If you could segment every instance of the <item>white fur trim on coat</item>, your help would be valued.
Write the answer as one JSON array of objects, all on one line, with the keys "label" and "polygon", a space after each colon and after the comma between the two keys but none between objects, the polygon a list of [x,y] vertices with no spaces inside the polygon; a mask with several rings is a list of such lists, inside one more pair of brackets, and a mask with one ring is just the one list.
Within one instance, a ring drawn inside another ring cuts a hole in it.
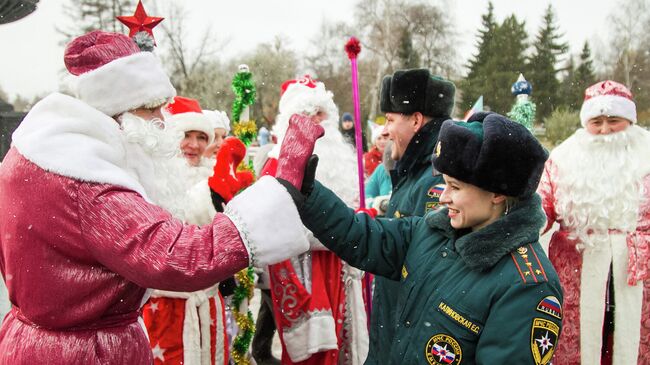
[{"label": "white fur trim on coat", "polygon": [[635,364],[637,360],[640,337],[640,329],[643,298],[643,285],[627,286],[627,268],[628,252],[625,234],[613,233],[608,235],[607,244],[596,247],[587,247],[583,253],[583,261],[581,274],[580,301],[580,332],[581,340],[580,351],[582,364],[600,364],[600,358],[602,343],[602,331],[604,319],[607,284],[609,275],[610,263],[612,266],[616,309],[615,314],[614,352],[613,364]]},{"label": "white fur trim on coat", "polygon": [[231,200],[226,207],[225,213],[236,226],[247,249],[252,265],[256,267],[264,267],[284,260],[290,257],[296,256],[309,250],[309,243],[305,234],[301,220],[292,198],[285,188],[274,178],[268,176],[264,176],[251,186]]},{"label": "white fur trim on coat", "polygon": [[149,201],[143,186],[128,170],[125,142],[118,124],[115,120],[77,99],[63,94],[55,93],[49,95],[35,105],[12,135],[13,143],[19,152],[28,160],[47,171],[77,180],[117,185],[133,190]]},{"label": "white fur trim on coat", "polygon": [[208,137],[208,144],[211,144],[214,140],[215,134],[210,121],[208,117],[202,113],[190,112],[182,113],[172,115],[166,118],[166,122],[175,130],[183,132],[194,131],[199,131],[205,133]]},{"label": "white fur trim on coat", "polygon": [[334,319],[330,311],[324,311],[322,312],[313,312],[306,314],[309,316],[300,323],[297,324],[290,329],[283,332],[284,343],[292,362],[299,362],[307,359],[316,353],[331,350],[338,349],[338,344],[336,334]]},{"label": "white fur trim on coat", "polygon": [[636,104],[633,101],[624,97],[613,95],[603,95],[601,96],[593,97],[585,101],[581,107],[580,116],[581,123],[583,127],[586,127],[588,121],[593,118],[603,115],[607,116],[620,117],[630,120],[633,124],[637,122]]},{"label": "white fur trim on coat", "polygon": [[148,104],[162,104],[176,96],[176,91],[172,85],[159,59],[150,52],[142,52],[120,58],[89,72],[80,75],[77,80],[76,93],[79,99],[109,116],[115,116]]}]

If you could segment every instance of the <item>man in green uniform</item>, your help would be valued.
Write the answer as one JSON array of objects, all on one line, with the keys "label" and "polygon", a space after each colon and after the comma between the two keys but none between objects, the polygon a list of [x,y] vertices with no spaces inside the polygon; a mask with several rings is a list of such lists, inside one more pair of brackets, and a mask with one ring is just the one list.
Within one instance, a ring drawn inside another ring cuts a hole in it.
[{"label": "man in green uniform", "polygon": [[[386,76],[382,83],[380,106],[386,117],[384,133],[393,143],[391,159],[398,160],[395,169],[390,171],[393,188],[386,214],[387,218],[398,218],[410,216],[421,216],[437,207],[440,194],[444,188],[444,182],[441,175],[432,173],[431,156],[443,121],[450,119],[454,104],[455,87],[452,82],[436,77],[432,77],[427,69],[413,69],[402,71],[397,71],[391,76]],[[393,335],[398,324],[394,315],[398,299],[399,281],[376,276],[371,319],[369,354],[366,364],[381,364],[381,359],[377,357],[381,350],[390,347]]]}]

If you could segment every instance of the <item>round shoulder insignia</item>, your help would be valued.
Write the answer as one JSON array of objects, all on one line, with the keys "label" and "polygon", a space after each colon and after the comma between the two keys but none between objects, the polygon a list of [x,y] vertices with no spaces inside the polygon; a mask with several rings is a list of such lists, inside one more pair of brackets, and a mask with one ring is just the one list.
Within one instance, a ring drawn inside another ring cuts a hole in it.
[{"label": "round shoulder insignia", "polygon": [[444,334],[437,334],[430,338],[425,347],[425,357],[430,365],[460,365],[462,360],[462,350],[458,342],[451,336]]},{"label": "round shoulder insignia", "polygon": [[517,252],[521,255],[523,255],[527,253],[527,248],[522,246],[517,249]]}]

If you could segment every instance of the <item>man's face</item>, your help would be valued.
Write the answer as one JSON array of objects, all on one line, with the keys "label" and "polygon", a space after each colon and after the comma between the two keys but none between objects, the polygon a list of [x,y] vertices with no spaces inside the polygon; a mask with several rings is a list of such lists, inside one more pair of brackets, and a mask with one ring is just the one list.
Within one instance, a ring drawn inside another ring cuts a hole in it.
[{"label": "man's face", "polygon": [[147,121],[152,121],[150,120],[157,119],[164,120],[164,117],[162,113],[162,109],[164,105],[162,105],[155,108],[148,108],[142,107],[129,111],[133,114]]},{"label": "man's face", "polygon": [[391,157],[394,160],[398,160],[402,158],[408,145],[413,137],[422,124],[417,122],[416,113],[411,115],[406,115],[399,113],[388,112],[386,115],[386,122],[382,131],[382,135],[386,137],[393,142]]},{"label": "man's face", "polygon": [[605,135],[614,133],[619,132],[624,130],[631,125],[631,122],[627,119],[620,117],[609,117],[602,115],[588,120],[586,125],[586,129],[590,134],[597,135]]},{"label": "man's face", "polygon": [[224,140],[227,136],[227,131],[223,128],[215,128],[214,131],[215,137],[214,142],[205,148],[203,155],[206,157],[214,157],[219,150]]},{"label": "man's face", "polygon": [[204,132],[192,130],[193,131],[186,131],[185,136],[181,142],[180,147],[184,157],[191,166],[199,166],[201,158],[207,146],[208,142],[208,136]]},{"label": "man's face", "polygon": [[342,121],[342,123],[341,125],[343,130],[349,130],[353,128],[354,124],[354,122],[352,121]]}]

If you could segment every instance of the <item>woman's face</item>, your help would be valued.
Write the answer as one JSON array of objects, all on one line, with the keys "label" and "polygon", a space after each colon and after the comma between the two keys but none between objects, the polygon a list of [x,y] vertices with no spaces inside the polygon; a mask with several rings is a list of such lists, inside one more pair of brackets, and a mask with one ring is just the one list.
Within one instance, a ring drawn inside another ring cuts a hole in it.
[{"label": "woman's face", "polygon": [[447,175],[443,175],[446,185],[445,189],[440,197],[440,203],[446,205],[453,229],[461,229],[470,228],[475,231],[488,225],[500,217],[504,210],[505,200],[505,196],[486,191],[478,187],[461,181]]},{"label": "woman's face", "polygon": [[376,144],[378,150],[382,153],[383,153],[388,140],[388,138],[387,137],[383,135],[380,135],[376,138],[375,142],[375,146]]},{"label": "woman's face", "polygon": [[200,162],[202,156],[207,146],[208,142],[208,136],[204,132],[192,130],[193,131],[186,131],[185,136],[181,142],[180,147],[184,157],[191,166],[198,166]]},{"label": "woman's face", "polygon": [[222,128],[215,128],[214,130],[215,134],[215,138],[213,143],[206,147],[204,154],[203,153],[204,157],[214,157],[219,150],[223,142],[227,135],[226,129]]}]

